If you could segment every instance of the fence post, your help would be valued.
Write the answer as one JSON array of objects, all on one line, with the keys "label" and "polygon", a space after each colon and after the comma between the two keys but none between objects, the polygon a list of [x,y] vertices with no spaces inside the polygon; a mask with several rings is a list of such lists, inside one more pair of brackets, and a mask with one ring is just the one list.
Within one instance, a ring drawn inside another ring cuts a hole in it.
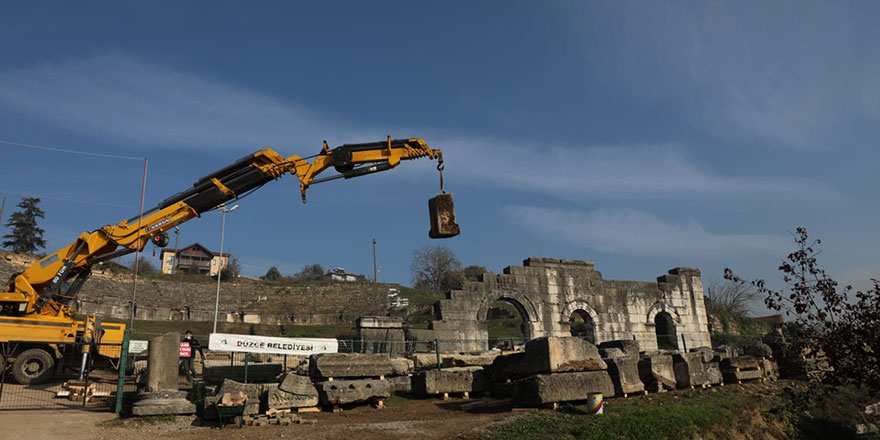
[{"label": "fence post", "polygon": [[441,361],[440,354],[439,339],[435,337],[434,343],[435,341],[435,350],[437,366],[437,370],[441,370]]},{"label": "fence post", "polygon": [[115,409],[115,413],[120,414],[122,407],[124,392],[126,366],[130,342],[130,329],[126,328],[124,331],[120,357],[119,366],[119,373],[116,396]]},{"label": "fence post", "polygon": [[4,368],[2,369],[2,373],[0,373],[0,401],[2,401],[3,389],[3,385],[6,380],[6,372],[9,368],[6,368],[7,356],[7,343],[0,343],[0,354],[3,358],[3,362]]},{"label": "fence post", "polygon": [[245,353],[244,364],[244,383],[247,384],[248,382],[248,367],[249,353],[247,352]]}]

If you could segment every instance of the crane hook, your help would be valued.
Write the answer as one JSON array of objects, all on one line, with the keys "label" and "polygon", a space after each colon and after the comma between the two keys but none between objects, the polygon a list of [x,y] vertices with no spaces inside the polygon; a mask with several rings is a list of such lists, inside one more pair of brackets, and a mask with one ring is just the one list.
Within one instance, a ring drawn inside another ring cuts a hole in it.
[{"label": "crane hook", "polygon": [[439,173],[440,177],[440,192],[442,193],[446,192],[444,190],[443,171],[445,167],[443,163],[441,162],[437,164],[437,169]]}]

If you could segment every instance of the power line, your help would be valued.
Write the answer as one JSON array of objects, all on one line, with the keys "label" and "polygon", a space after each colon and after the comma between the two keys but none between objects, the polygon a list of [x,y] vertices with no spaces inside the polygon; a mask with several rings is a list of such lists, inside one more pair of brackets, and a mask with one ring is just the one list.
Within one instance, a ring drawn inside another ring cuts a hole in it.
[{"label": "power line", "polygon": [[53,196],[47,196],[25,192],[11,191],[0,189],[0,193],[7,194],[14,194],[24,196],[37,197],[43,199],[77,203],[99,206],[133,209],[135,208],[134,206],[110,203],[95,202],[91,201],[75,199],[71,199]]},{"label": "power line", "polygon": [[50,151],[84,155],[98,157],[142,161],[144,158],[98,153],[88,152],[69,149],[21,143],[3,140],[0,140],[0,143],[22,147]]}]

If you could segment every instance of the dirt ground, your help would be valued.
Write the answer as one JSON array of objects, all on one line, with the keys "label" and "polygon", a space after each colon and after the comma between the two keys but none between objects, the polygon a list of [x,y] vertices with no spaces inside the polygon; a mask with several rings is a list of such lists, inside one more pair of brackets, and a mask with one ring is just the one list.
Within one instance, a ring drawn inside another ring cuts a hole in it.
[{"label": "dirt ground", "polygon": [[156,440],[160,435],[162,439],[189,439],[208,440],[213,439],[244,440],[270,438],[324,439],[343,439],[355,436],[358,440],[433,439],[445,439],[480,434],[486,426],[519,415],[506,409],[495,412],[471,413],[457,409],[465,400],[416,399],[390,403],[388,407],[379,409],[363,406],[337,413],[330,412],[302,414],[302,418],[316,420],[310,425],[228,427],[221,430],[214,425],[198,426],[195,416],[177,416],[174,421],[133,419],[118,420],[112,413],[81,410],[0,411],[0,439],[47,439],[62,438],[66,440]]}]

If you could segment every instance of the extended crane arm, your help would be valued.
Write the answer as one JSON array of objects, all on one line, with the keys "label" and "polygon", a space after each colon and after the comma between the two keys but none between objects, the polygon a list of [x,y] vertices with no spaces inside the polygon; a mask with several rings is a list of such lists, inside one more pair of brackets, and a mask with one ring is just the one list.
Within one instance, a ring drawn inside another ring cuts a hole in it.
[{"label": "extended crane arm", "polygon": [[[11,279],[4,293],[0,293],[0,313],[21,315],[30,313],[61,316],[73,316],[72,300],[89,275],[93,264],[142,249],[152,240],[157,246],[164,247],[169,242],[166,231],[228,201],[238,198],[287,173],[293,174],[298,178],[303,202],[310,185],[338,178],[351,178],[395,168],[401,161],[426,157],[439,160],[438,169],[442,169],[442,151],[430,148],[422,138],[392,140],[390,136],[386,141],[358,144],[347,144],[331,149],[326,143],[311,163],[306,159],[294,155],[286,158],[269,148],[258,151],[196,181],[192,188],[166,199],[145,214],[79,236],[76,241],[42,259]],[[320,179],[316,176],[333,166],[339,174]]]}]

